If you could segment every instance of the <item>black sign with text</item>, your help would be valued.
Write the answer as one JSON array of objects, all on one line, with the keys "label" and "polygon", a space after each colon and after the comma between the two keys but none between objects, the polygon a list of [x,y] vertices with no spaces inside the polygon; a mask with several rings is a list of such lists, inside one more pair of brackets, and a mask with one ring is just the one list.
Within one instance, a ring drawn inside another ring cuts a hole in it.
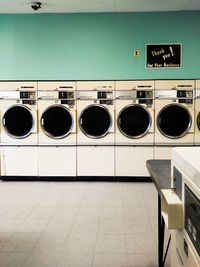
[{"label": "black sign with text", "polygon": [[146,68],[180,68],[181,66],[181,44],[147,44],[146,47]]}]

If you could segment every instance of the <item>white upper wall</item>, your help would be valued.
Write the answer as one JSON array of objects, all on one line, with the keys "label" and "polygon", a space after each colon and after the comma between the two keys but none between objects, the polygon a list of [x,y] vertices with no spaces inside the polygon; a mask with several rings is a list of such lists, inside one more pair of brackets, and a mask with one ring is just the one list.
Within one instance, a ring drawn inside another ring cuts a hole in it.
[{"label": "white upper wall", "polygon": [[200,0],[43,0],[39,0],[42,4],[42,8],[36,11],[31,8],[31,4],[38,1],[11,0],[0,0],[0,13],[6,13],[4,14],[15,13],[74,13],[97,12],[140,12],[163,11],[172,11],[195,10],[200,10]]}]

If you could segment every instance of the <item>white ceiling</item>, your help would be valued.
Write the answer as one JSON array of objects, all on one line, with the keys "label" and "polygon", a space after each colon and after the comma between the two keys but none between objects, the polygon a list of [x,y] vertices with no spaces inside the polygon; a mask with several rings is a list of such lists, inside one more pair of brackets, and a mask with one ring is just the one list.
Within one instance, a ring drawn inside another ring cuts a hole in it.
[{"label": "white ceiling", "polygon": [[35,1],[27,0],[0,0],[0,13],[72,13],[95,12],[140,12],[163,11],[169,11],[192,10],[200,10],[200,0],[39,0],[43,4],[41,9],[35,11],[31,8],[31,4]]}]

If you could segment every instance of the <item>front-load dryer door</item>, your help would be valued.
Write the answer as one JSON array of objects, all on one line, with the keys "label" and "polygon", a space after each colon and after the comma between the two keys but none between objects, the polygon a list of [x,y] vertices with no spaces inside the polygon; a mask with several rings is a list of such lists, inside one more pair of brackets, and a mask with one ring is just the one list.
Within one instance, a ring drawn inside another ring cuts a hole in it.
[{"label": "front-load dryer door", "polygon": [[197,116],[197,125],[199,132],[200,130],[200,111]]},{"label": "front-load dryer door", "polygon": [[21,105],[14,105],[9,108],[4,114],[2,120],[3,126],[8,135],[14,138],[24,138],[30,135],[32,132],[35,123],[30,109],[25,106]]},{"label": "front-load dryer door", "polygon": [[147,134],[148,133],[152,123],[151,115],[147,109],[140,105],[130,105],[123,108],[119,114],[117,120],[118,127],[122,134],[125,136],[129,138],[139,138]]},{"label": "front-load dryer door", "polygon": [[160,132],[165,136],[172,139],[180,138],[187,134],[191,127],[192,123],[192,118],[190,112],[183,106],[176,104],[170,104],[168,105],[163,107],[159,113],[157,117],[157,125]]},{"label": "front-load dryer door", "polygon": [[107,135],[112,127],[112,119],[108,109],[103,106],[97,105],[92,105],[85,108],[80,115],[79,122],[80,128],[83,133],[87,136],[91,138],[101,138]]},{"label": "front-load dryer door", "polygon": [[71,113],[68,109],[63,106],[59,105],[53,105],[49,107],[42,113],[40,123],[41,123],[41,127],[44,133],[48,136],[52,138],[57,139],[63,138],[70,134],[73,128],[74,122],[73,117]]}]

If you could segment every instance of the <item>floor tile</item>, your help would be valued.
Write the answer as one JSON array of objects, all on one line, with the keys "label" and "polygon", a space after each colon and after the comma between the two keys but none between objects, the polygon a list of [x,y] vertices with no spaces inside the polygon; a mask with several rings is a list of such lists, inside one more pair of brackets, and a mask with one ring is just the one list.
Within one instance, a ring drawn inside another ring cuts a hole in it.
[{"label": "floor tile", "polygon": [[65,242],[63,252],[66,253],[94,253],[96,242],[97,237],[96,234],[86,233],[73,233],[69,234]]},{"label": "floor tile", "polygon": [[49,232],[43,232],[39,237],[35,243],[33,249],[32,247],[32,252],[44,253],[46,252],[50,253],[51,252],[56,252],[54,253],[60,252],[63,250],[65,241],[67,237],[67,233]]},{"label": "floor tile", "polygon": [[53,267],[57,266],[59,260],[60,254],[56,253],[51,253],[47,252],[45,253],[30,253],[27,257],[22,266],[25,267]]},{"label": "floor tile", "polygon": [[[106,267],[118,266],[149,267],[157,267],[157,193],[152,183],[121,183],[109,182],[45,182],[2,182],[0,185],[0,267],[31,267],[35,266],[40,267],[64,267],[82,267],[91,267],[95,266]],[[169,254],[167,260],[167,267],[169,267]],[[170,235],[166,230],[166,236]]]},{"label": "floor tile", "polygon": [[21,267],[27,256],[27,253],[17,253],[15,252],[16,253],[11,252],[13,253],[5,252],[0,252],[0,266],[3,267]]},{"label": "floor tile", "polygon": [[109,254],[105,253],[103,254],[96,254],[95,253],[93,262],[92,267],[126,267],[126,255],[124,254]]},{"label": "floor tile", "polygon": [[74,219],[73,217],[69,217],[65,218],[54,218],[50,219],[47,225],[45,226],[44,231],[45,232],[50,232],[65,233],[63,234],[69,233],[73,225]]},{"label": "floor tile", "polygon": [[157,250],[155,241],[152,233],[148,233],[150,234],[127,234],[126,237],[126,249],[127,253],[134,254],[152,254],[157,253]]},{"label": "floor tile", "polygon": [[[92,265],[93,254],[83,253],[64,253],[66,254],[61,254],[59,262],[57,266],[58,267],[91,267]],[[103,267],[102,265],[101,267]]]},{"label": "floor tile", "polygon": [[27,218],[29,219],[25,220],[17,230],[19,232],[42,232],[47,225],[49,220],[49,218],[45,219],[47,218],[38,219],[32,218]]},{"label": "floor tile", "polygon": [[30,233],[22,232],[15,232],[12,236],[5,244],[2,248],[1,251],[8,252],[29,252],[33,247],[39,237],[39,233],[35,232],[28,232]]},{"label": "floor tile", "polygon": [[111,234],[109,233],[124,234],[125,232],[125,227],[124,218],[117,218],[119,219],[113,218],[101,218],[99,222],[99,224],[98,233]]},{"label": "floor tile", "polygon": [[97,239],[95,251],[95,253],[125,253],[125,235],[123,234],[98,234]]}]

